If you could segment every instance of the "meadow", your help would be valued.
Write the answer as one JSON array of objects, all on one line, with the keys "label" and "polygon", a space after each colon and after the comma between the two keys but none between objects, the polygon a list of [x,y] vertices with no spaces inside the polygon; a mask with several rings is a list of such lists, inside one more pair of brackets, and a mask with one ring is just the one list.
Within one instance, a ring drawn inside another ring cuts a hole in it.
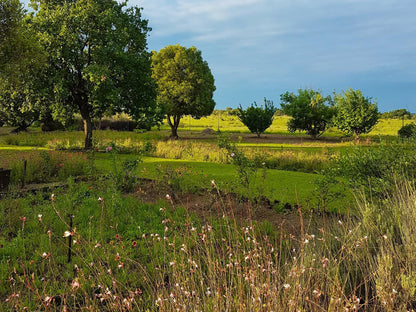
[{"label": "meadow", "polygon": [[249,133],[234,116],[214,115],[196,120],[185,116],[177,141],[169,141],[167,128],[142,133],[102,130],[94,132],[94,151],[82,152],[83,134],[77,131],[43,133],[34,127],[26,133],[9,134],[7,127],[0,128],[0,167],[13,169],[8,193],[2,192],[0,203],[0,310],[9,311],[341,311],[414,311],[416,307],[416,256],[413,236],[416,225],[416,190],[414,180],[416,170],[415,141],[400,141],[396,136],[403,120],[382,119],[374,130],[357,144],[333,129],[315,141],[300,133],[289,134],[286,130],[287,117],[277,117],[272,127],[259,139]]}]

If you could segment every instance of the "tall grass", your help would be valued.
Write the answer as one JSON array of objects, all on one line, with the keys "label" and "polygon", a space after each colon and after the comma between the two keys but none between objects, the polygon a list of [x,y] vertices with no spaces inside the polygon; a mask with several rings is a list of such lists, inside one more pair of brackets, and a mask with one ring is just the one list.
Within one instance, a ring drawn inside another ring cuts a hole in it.
[{"label": "tall grass", "polygon": [[[18,206],[13,210],[4,210],[16,236],[7,237],[2,233],[1,244],[4,251],[0,264],[1,270],[0,302],[3,310],[24,310],[67,311],[81,310],[92,311],[342,311],[411,311],[415,304],[416,275],[415,270],[416,257],[414,240],[416,191],[414,184],[407,183],[397,186],[396,192],[382,204],[369,201],[365,196],[357,198],[360,216],[327,217],[317,220],[311,219],[298,209],[299,228],[293,233],[251,221],[249,211],[245,222],[234,218],[233,207],[214,193],[217,203],[217,217],[200,221],[187,209],[178,208],[168,195],[165,203],[146,207],[114,191],[111,187],[105,193],[100,187],[72,186],[69,198],[58,194],[43,202],[39,197],[30,199],[39,201],[38,212],[30,212],[29,207]],[[373,217],[376,211],[386,211],[382,225]],[[72,242],[73,259],[67,264],[68,240]],[[69,225],[67,213],[75,213],[73,228]],[[9,199],[7,206],[16,205],[15,200]]]},{"label": "tall grass", "polygon": [[17,184],[22,185],[26,183],[42,183],[65,180],[69,177],[81,176],[89,173],[89,163],[87,160],[87,155],[83,153],[40,150],[38,151],[34,150],[16,154],[19,157],[9,157],[2,159],[1,165],[11,169],[11,184]]}]

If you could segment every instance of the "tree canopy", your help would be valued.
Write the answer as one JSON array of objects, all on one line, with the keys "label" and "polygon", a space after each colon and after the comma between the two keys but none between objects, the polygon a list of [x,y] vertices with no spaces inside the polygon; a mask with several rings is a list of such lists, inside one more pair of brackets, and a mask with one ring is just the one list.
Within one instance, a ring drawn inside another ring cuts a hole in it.
[{"label": "tree canopy", "polygon": [[281,106],[284,113],[292,117],[288,122],[288,129],[291,133],[297,130],[303,131],[315,138],[323,134],[327,129],[330,126],[331,120],[335,112],[332,101],[331,96],[323,97],[320,92],[309,89],[304,89],[306,90],[298,89],[298,95],[287,92],[281,95]]},{"label": "tree canopy", "polygon": [[336,104],[337,112],[334,118],[334,124],[342,131],[349,135],[354,134],[356,140],[358,142],[360,134],[371,132],[370,131],[378,121],[379,116],[376,102],[373,103],[371,98],[364,97],[360,90],[354,90],[351,88],[340,94],[336,94],[334,98]]},{"label": "tree canopy", "polygon": [[34,36],[25,19],[25,12],[21,4],[18,0],[4,0],[0,2],[0,122],[3,123],[7,122],[9,125],[17,127],[17,131],[22,130],[29,126],[33,121],[37,120],[40,110],[39,105],[39,101],[35,94],[39,87],[37,79],[42,68],[45,62],[45,56],[39,43],[35,40]]},{"label": "tree canopy", "polygon": [[47,66],[44,70],[43,83],[48,92],[43,101],[56,119],[65,120],[76,112],[80,113],[84,123],[85,141],[85,149],[92,148],[92,118],[101,118],[105,113],[110,114],[123,111],[137,117],[151,119],[149,115],[155,112],[156,85],[151,77],[151,55],[147,50],[147,35],[150,30],[147,20],[142,20],[140,9],[136,7],[126,8],[126,2],[120,3],[114,0],[58,0],[54,1],[44,0],[36,1],[32,0],[31,4],[34,11],[30,16],[29,23],[47,56]]},{"label": "tree canopy", "polygon": [[251,133],[256,133],[258,137],[268,128],[271,126],[276,109],[273,104],[273,102],[264,98],[264,106],[258,107],[256,101],[244,111],[240,104],[240,106],[238,109],[238,116],[241,122],[249,129]]},{"label": "tree canopy", "polygon": [[203,60],[201,52],[194,47],[186,48],[179,45],[169,45],[159,51],[160,52],[153,51],[152,59],[153,75],[157,83],[158,94],[157,101],[164,106],[165,111],[167,115],[167,119],[172,131],[171,138],[178,138],[177,129],[183,115],[190,115],[195,118],[200,118],[208,115],[212,113],[215,106],[213,98],[213,94],[215,90],[214,79],[207,62]]}]

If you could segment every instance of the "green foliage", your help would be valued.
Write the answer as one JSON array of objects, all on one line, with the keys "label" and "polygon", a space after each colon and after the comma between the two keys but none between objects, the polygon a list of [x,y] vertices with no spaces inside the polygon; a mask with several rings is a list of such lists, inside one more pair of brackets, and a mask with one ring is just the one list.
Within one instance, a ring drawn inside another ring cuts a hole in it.
[{"label": "green foliage", "polygon": [[179,45],[170,45],[160,50],[159,52],[153,51],[152,59],[153,71],[153,77],[156,81],[158,90],[157,101],[162,104],[167,115],[167,121],[171,128],[172,132],[171,137],[178,138],[177,129],[182,116],[187,115],[198,118],[211,114],[215,106],[213,98],[213,94],[215,90],[214,79],[207,62],[202,59],[201,52],[194,47],[186,48]]},{"label": "green foliage", "polygon": [[256,175],[259,165],[255,160],[248,158],[242,150],[237,148],[236,145],[231,143],[230,139],[228,134],[221,134],[218,138],[218,146],[221,148],[226,149],[233,165],[234,165],[236,169],[239,182],[243,187],[246,191],[246,195],[250,198],[250,186],[255,179]]},{"label": "green foliage", "polygon": [[416,124],[412,123],[405,125],[398,130],[398,136],[403,139],[406,138],[406,139],[411,138],[416,138]]},{"label": "green foliage", "polygon": [[329,127],[335,112],[332,101],[331,96],[323,97],[320,92],[309,89],[304,89],[306,90],[298,89],[298,95],[287,92],[281,95],[281,106],[284,113],[292,117],[288,123],[288,129],[290,132],[301,131],[306,131],[306,133],[314,138],[323,134]]},{"label": "green foliage", "polygon": [[242,109],[241,104],[238,110],[238,116],[241,122],[249,129],[251,133],[256,133],[258,137],[268,128],[270,127],[273,121],[274,115],[276,111],[272,101],[268,100],[265,97],[264,102],[264,106],[258,107],[256,102],[255,102],[245,110]]},{"label": "green foliage", "polygon": [[139,164],[142,163],[142,154],[147,152],[146,150],[140,151],[137,156],[130,156],[126,159],[120,161],[118,157],[118,152],[116,147],[114,143],[110,143],[108,147],[106,147],[105,151],[110,154],[111,160],[111,171],[109,174],[109,178],[112,184],[118,192],[119,191],[126,193],[132,191],[139,185],[138,170]]},{"label": "green foliage", "polygon": [[371,130],[378,121],[378,111],[377,104],[372,102],[371,98],[367,98],[363,96],[360,90],[354,90],[351,88],[348,90],[343,92],[344,95],[336,94],[334,98],[336,105],[337,112],[334,118],[334,123],[338,129],[349,135],[354,134],[358,142],[360,134],[364,134],[370,132]]},{"label": "green foliage", "polygon": [[44,0],[31,2],[35,11],[30,15],[30,25],[36,33],[36,38],[41,44],[48,56],[48,66],[45,71],[44,87],[49,91],[44,102],[50,109],[55,119],[66,120],[76,112],[80,113],[84,123],[85,145],[87,149],[92,148],[92,118],[123,111],[128,112],[137,119],[152,122],[151,114],[156,113],[155,104],[155,85],[151,77],[151,56],[146,50],[146,39],[149,28],[146,20],[142,20],[140,9],[136,7],[125,8],[126,4],[111,0],[98,1],[94,0],[70,1],[60,1],[54,2]]},{"label": "green foliage", "polygon": [[380,118],[389,119],[389,118],[398,119],[398,118],[402,119],[411,119],[412,115],[412,113],[405,109],[398,109],[388,112],[382,113],[380,116]]},{"label": "green foliage", "polygon": [[[88,171],[88,166],[85,155],[81,153],[70,153],[58,151],[35,151],[26,153],[21,157],[9,160],[10,161],[3,160],[3,165],[12,169],[11,174],[11,180],[12,184],[19,185],[26,183],[41,183],[61,181],[69,177],[74,177],[86,175]],[[26,172],[24,168],[24,160],[26,160]]]},{"label": "green foliage", "polygon": [[25,19],[25,13],[20,2],[16,0],[4,0],[0,2],[0,121],[14,127],[17,127],[16,132],[24,130],[38,119],[41,111],[39,98],[35,95],[41,87],[39,81],[45,61],[45,56],[40,46],[39,42],[35,41],[35,36],[28,23]]},{"label": "green foliage", "polygon": [[416,174],[416,157],[412,146],[386,146],[382,144],[381,145],[372,147],[353,147],[343,151],[338,156],[334,156],[328,167],[323,172],[324,175],[332,177],[332,182],[339,183],[339,179],[345,179],[348,186],[356,190],[364,188],[366,194],[378,197],[383,197],[392,192],[395,188],[396,183],[404,179],[412,179]]}]

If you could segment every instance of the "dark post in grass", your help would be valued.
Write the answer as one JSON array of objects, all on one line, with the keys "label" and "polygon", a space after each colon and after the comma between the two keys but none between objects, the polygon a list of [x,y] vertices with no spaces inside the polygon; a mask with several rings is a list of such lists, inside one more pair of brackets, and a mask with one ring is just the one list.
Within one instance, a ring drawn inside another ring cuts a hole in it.
[{"label": "dark post in grass", "polygon": [[[72,239],[72,235],[69,235],[68,238],[68,261],[66,262],[70,263],[71,261],[71,257]],[[66,215],[69,217],[69,232],[72,233],[73,219],[74,215],[70,214]]]},{"label": "dark post in grass", "polygon": [[25,184],[25,181],[27,169],[27,161],[24,157],[23,160],[23,172],[21,187],[23,188]]}]

